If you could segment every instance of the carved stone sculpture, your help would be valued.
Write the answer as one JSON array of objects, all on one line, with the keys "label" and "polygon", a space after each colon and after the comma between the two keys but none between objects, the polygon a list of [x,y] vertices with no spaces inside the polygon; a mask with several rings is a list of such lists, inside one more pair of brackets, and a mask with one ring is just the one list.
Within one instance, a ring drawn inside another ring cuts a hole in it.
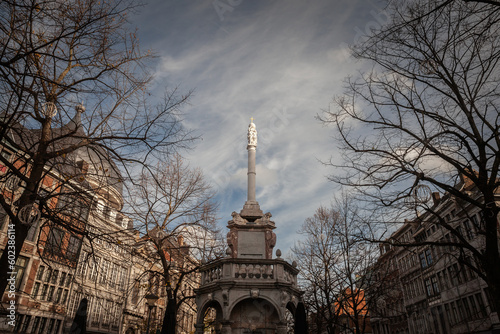
[{"label": "carved stone sculpture", "polygon": [[232,230],[230,230],[227,234],[227,243],[231,251],[231,257],[233,258],[237,258],[237,253],[238,237],[236,232]]},{"label": "carved stone sculpture", "polygon": [[266,233],[266,242],[265,240],[266,246],[266,257],[267,259],[271,259],[272,257],[272,253],[273,249],[276,244],[276,234],[270,230],[267,230]]},{"label": "carved stone sculpture", "polygon": [[255,124],[252,121],[249,125],[247,137],[248,139],[248,145],[251,146],[257,146],[257,132]]},{"label": "carved stone sculpture", "polygon": [[233,218],[230,222],[229,220],[229,225],[236,224],[245,225],[248,221],[240,216],[240,214],[234,211],[233,211],[231,215]]}]

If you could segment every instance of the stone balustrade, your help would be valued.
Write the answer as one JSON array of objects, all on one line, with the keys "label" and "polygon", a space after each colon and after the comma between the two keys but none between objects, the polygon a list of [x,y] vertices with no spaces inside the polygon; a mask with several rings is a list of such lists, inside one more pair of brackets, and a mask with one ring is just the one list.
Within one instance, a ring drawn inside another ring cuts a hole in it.
[{"label": "stone balustrade", "polygon": [[293,286],[297,286],[297,279],[298,269],[281,259],[253,259],[227,258],[208,264],[201,268],[201,286],[224,280],[239,281],[264,281],[266,282],[273,281],[285,283],[289,283]]}]

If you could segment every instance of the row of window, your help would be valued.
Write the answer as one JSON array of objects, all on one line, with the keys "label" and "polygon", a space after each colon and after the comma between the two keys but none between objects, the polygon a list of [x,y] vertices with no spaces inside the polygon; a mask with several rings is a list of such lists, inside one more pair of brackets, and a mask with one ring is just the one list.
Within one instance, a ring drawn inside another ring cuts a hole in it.
[{"label": "row of window", "polygon": [[[424,279],[424,285],[427,297],[437,296],[441,290],[445,290],[462,284],[477,277],[475,273],[466,266],[461,266],[457,263],[453,264],[431,276]],[[411,281],[404,285],[405,292],[408,297],[411,298],[421,295],[422,291],[422,286],[418,278],[412,281]]]},{"label": "row of window", "polygon": [[82,299],[87,297],[87,315],[88,313],[87,322],[87,326],[94,327],[108,328],[117,331],[121,317],[122,309],[122,304],[115,301],[110,300],[77,292],[73,293],[68,306],[68,314],[73,318]]},{"label": "row of window", "polygon": [[79,252],[81,247],[82,241],[80,238],[74,235],[69,235],[69,240],[66,246],[64,241],[67,233],[63,230],[58,228],[50,228],[45,246],[45,252],[51,255],[56,256],[63,257],[68,260],[72,262],[76,261]]},{"label": "row of window", "polygon": [[457,262],[445,268],[437,273],[438,280],[443,290],[458,286],[477,277],[477,274],[468,267],[463,265],[459,265]]},{"label": "row of window", "polygon": [[15,329],[16,333],[45,334],[57,334],[61,326],[62,321],[59,319],[49,318],[37,316],[33,318],[31,315],[27,315],[19,314]]},{"label": "row of window", "polygon": [[424,288],[422,284],[422,282],[420,278],[418,278],[403,284],[404,291],[407,297],[410,298],[414,298],[418,296],[422,296],[424,293]]},{"label": "row of window", "polygon": [[413,253],[411,253],[407,252],[407,254],[398,260],[399,264],[399,269],[404,272],[408,270],[413,267],[416,263],[416,255]]},{"label": "row of window", "polygon": [[133,225],[132,220],[126,217],[119,212],[114,210],[109,206],[108,206],[102,201],[97,201],[94,205],[95,209],[98,213],[102,215],[103,219],[107,222],[112,222],[124,229],[132,228]]},{"label": "row of window", "polygon": [[118,243],[114,243],[110,241],[103,238],[104,237],[102,236],[106,234],[101,230],[89,225],[87,228],[88,234],[89,232],[89,237],[92,239],[95,244],[100,245],[109,250],[113,251],[118,254],[126,254],[126,252],[123,247],[121,247]]},{"label": "row of window", "polygon": [[[458,233],[468,240],[472,240],[476,236],[477,232],[484,229],[484,222],[482,216],[481,218],[482,213],[481,212],[478,214],[474,214],[468,218],[461,221],[455,228]],[[419,241],[425,241],[425,239],[429,237],[438,230],[440,229],[441,225],[437,224],[430,224],[426,231],[419,235]],[[455,210],[452,210],[451,214],[447,214],[444,219],[446,223],[453,225],[452,217],[454,217],[456,213]],[[449,235],[447,239],[447,241],[450,241]],[[440,240],[443,241],[443,239]]]},{"label": "row of window", "polygon": [[127,269],[124,267],[97,256],[93,256],[86,252],[82,251],[77,269],[76,275],[83,279],[87,279],[109,287],[109,288],[123,290],[125,287],[125,282],[127,274]]},{"label": "row of window", "polygon": [[64,271],[57,270],[41,265],[38,269],[35,279],[35,283],[31,294],[32,298],[40,300],[47,301],[59,304],[64,304],[68,298],[69,289],[72,279],[72,275]]},{"label": "row of window", "polygon": [[446,304],[444,304],[445,311],[447,315],[450,325],[458,324],[464,321],[468,321],[472,320],[485,318],[487,315],[485,305],[481,293],[475,293],[477,294],[461,298]]}]

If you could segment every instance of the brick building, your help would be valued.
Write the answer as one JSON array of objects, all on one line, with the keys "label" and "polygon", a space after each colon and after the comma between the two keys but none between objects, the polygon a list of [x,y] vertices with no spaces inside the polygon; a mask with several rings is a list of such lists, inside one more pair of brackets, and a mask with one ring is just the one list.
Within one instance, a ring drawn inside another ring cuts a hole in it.
[{"label": "brick building", "polygon": [[[104,151],[83,147],[47,166],[42,183],[38,191],[53,219],[47,219],[43,216],[32,224],[15,267],[15,320],[9,324],[9,318],[2,316],[0,332],[41,333],[53,334],[68,332],[80,301],[84,296],[88,301],[87,333],[138,333],[145,330],[149,310],[144,297],[147,293],[154,292],[160,297],[152,311],[152,328],[161,326],[165,304],[165,282],[150,273],[162,271],[142,241],[131,220],[123,213],[122,178],[117,167]],[[16,210],[16,201],[23,189],[23,183],[13,173],[9,173],[8,164],[0,164],[0,187],[3,199]],[[63,144],[70,145],[73,137],[80,138],[86,136],[81,124],[80,115],[83,110],[78,108],[75,117],[62,127],[53,130],[54,134],[61,137],[67,136]],[[22,165],[19,170],[29,171],[29,161],[21,151],[3,142],[0,146],[1,155],[12,165]],[[21,146],[35,145],[39,131],[22,129],[14,134],[14,140]],[[9,218],[0,205],[0,252],[6,248],[9,236]],[[3,294],[0,312],[7,316],[10,299],[7,291]],[[179,333],[188,333],[193,324],[183,318]],[[194,318],[194,311],[187,308],[182,310],[181,316]],[[172,247],[181,248],[176,240],[171,242]]]}]

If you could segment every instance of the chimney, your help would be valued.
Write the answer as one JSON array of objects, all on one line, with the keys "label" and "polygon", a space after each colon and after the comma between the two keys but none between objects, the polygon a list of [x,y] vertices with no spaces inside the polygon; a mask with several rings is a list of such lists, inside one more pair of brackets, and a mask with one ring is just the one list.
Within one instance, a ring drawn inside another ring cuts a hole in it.
[{"label": "chimney", "polygon": [[440,201],[440,194],[437,192],[433,192],[432,194],[432,198],[434,206],[438,205]]}]

